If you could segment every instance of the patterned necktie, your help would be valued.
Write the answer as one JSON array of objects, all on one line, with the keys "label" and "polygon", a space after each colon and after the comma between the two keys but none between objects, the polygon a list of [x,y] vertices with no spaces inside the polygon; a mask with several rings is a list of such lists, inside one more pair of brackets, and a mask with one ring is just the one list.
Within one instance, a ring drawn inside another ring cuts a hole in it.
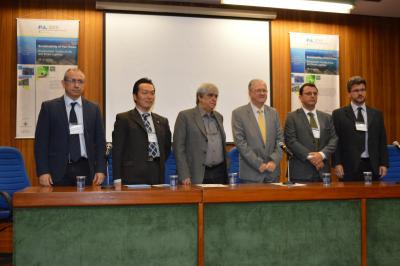
[{"label": "patterned necktie", "polygon": [[[160,155],[158,144],[157,142],[149,142],[148,151],[148,153],[149,157],[156,158],[154,157],[159,157]],[[148,113],[143,113],[142,116],[145,127],[148,134],[152,133],[152,131],[150,123],[148,119],[148,117],[151,115]]]},{"label": "patterned necktie", "polygon": [[[310,119],[309,122],[312,129],[318,129],[318,126],[314,117],[314,113],[310,112],[308,112],[307,115],[308,115]],[[319,145],[319,138],[315,138],[314,136],[316,148],[318,149]]]},{"label": "patterned necktie", "polygon": [[266,136],[267,138],[265,121],[264,112],[261,110],[257,110],[258,116],[258,124],[262,137],[263,143],[266,144]]},{"label": "patterned necktie", "polygon": [[[70,160],[74,162],[78,161],[80,159],[81,155],[81,149],[80,145],[79,134],[70,134],[69,148],[70,156]],[[78,124],[77,117],[76,113],[74,108],[77,103],[78,102],[72,102],[71,104],[71,108],[69,116],[69,123],[70,125],[74,125]]]},{"label": "patterned necktie", "polygon": [[309,118],[309,122],[312,129],[318,129],[318,127],[316,121],[314,117],[314,114],[311,112],[306,113],[308,114]]}]

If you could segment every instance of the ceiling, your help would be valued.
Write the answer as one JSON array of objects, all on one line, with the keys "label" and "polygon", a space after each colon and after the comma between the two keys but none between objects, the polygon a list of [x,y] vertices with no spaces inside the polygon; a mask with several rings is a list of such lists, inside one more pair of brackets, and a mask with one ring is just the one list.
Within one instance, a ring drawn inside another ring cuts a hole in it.
[{"label": "ceiling", "polygon": [[[355,6],[350,14],[368,15],[372,16],[393,17],[400,17],[400,0],[355,0]],[[213,4],[218,5],[222,1],[218,0],[175,0],[175,2],[181,2],[200,3]],[[169,0],[158,0],[161,1],[171,1]]]}]

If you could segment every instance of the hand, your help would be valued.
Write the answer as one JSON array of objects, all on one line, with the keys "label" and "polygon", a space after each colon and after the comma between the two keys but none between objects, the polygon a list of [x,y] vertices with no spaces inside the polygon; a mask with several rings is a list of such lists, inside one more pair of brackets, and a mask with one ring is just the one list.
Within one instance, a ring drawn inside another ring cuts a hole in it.
[{"label": "hand", "polygon": [[322,161],[316,165],[315,166],[317,171],[319,171],[324,168],[325,165],[323,161]]},{"label": "hand", "polygon": [[379,175],[381,179],[387,174],[387,167],[383,166],[380,166],[379,169]]},{"label": "hand", "polygon": [[52,186],[53,184],[53,182],[50,174],[44,174],[39,176],[39,181],[40,185],[45,186]]},{"label": "hand", "polygon": [[323,164],[323,159],[322,155],[318,152],[311,152],[310,154],[309,152],[307,159],[316,167],[322,162]]},{"label": "hand", "polygon": [[335,166],[335,173],[339,178],[343,178],[344,174],[344,170],[342,165],[340,164],[339,164]]},{"label": "hand", "polygon": [[276,169],[276,165],[273,161],[269,161],[266,165],[267,171],[272,172]]},{"label": "hand", "polygon": [[191,185],[191,178],[189,177],[185,179],[182,181],[183,186],[184,185]]},{"label": "hand", "polygon": [[92,184],[95,185],[101,185],[105,177],[104,173],[98,172],[100,173],[96,173]]},{"label": "hand", "polygon": [[265,172],[268,168],[267,164],[266,163],[262,163],[259,167],[259,169],[258,169],[260,173],[261,173]]}]

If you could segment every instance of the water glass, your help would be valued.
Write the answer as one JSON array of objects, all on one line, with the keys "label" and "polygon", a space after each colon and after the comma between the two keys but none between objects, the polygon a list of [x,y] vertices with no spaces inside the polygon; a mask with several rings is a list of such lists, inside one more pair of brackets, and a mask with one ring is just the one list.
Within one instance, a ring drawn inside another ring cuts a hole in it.
[{"label": "water glass", "polygon": [[238,174],[236,173],[229,173],[228,176],[229,185],[234,186],[238,183]]},{"label": "water glass", "polygon": [[367,185],[371,185],[372,183],[372,172],[363,172],[364,178],[364,184]]},{"label": "water glass", "polygon": [[329,186],[331,183],[331,173],[322,173],[322,177],[323,185],[325,186]]},{"label": "water glass", "polygon": [[83,190],[85,187],[85,182],[86,176],[76,176],[76,181],[77,189],[79,190]]}]

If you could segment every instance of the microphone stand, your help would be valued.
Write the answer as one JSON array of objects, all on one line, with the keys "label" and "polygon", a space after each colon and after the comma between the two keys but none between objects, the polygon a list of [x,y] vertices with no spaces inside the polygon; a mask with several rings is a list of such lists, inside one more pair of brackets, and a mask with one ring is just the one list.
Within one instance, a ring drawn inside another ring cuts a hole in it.
[{"label": "microphone stand", "polygon": [[105,181],[107,182],[103,182],[102,186],[100,187],[103,189],[110,189],[114,188],[114,186],[111,182],[110,184],[109,166],[109,162],[111,151],[112,150],[108,150],[108,154],[107,155],[107,151],[105,156],[106,162],[106,177]]},{"label": "microphone stand", "polygon": [[285,185],[289,185],[288,186],[292,185],[296,184],[295,183],[291,181],[290,174],[290,160],[292,159],[292,155],[291,155],[287,152],[286,151],[287,158],[287,162],[288,166],[287,171],[287,181],[282,183]]}]

